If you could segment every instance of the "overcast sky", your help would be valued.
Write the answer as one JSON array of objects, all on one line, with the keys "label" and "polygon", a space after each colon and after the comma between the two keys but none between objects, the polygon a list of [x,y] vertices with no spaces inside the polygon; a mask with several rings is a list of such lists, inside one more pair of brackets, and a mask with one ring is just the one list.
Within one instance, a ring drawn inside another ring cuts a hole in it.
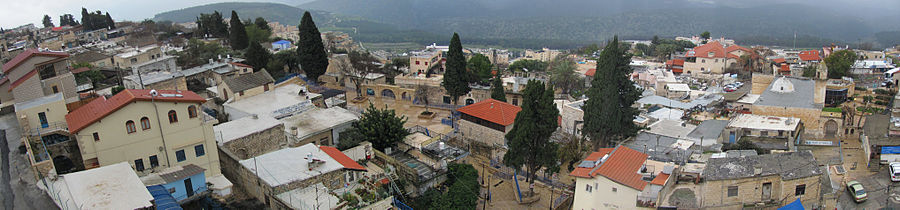
[{"label": "overcast sky", "polygon": [[66,13],[74,15],[76,20],[80,21],[81,11],[82,6],[92,12],[98,10],[109,12],[112,18],[117,21],[126,20],[140,20],[151,18],[156,14],[162,12],[206,4],[221,2],[249,1],[272,2],[285,3],[291,5],[296,5],[296,2],[305,2],[305,0],[0,0],[0,14],[2,14],[2,18],[0,18],[0,27],[7,28],[12,28],[29,23],[33,23],[38,27],[42,27],[41,20],[45,14],[50,16],[56,26],[59,24],[59,17]]}]

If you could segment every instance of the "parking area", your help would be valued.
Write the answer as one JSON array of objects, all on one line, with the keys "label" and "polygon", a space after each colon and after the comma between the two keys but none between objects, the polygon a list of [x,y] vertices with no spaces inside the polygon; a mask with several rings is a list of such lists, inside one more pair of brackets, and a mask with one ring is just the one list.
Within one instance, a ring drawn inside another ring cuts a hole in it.
[{"label": "parking area", "polygon": [[881,167],[881,170],[874,174],[869,176],[856,178],[855,180],[861,183],[867,192],[868,200],[860,203],[856,203],[850,193],[844,188],[838,200],[840,210],[841,209],[871,209],[894,208],[900,208],[900,186],[899,182],[891,182],[889,176],[889,171],[887,167]]}]

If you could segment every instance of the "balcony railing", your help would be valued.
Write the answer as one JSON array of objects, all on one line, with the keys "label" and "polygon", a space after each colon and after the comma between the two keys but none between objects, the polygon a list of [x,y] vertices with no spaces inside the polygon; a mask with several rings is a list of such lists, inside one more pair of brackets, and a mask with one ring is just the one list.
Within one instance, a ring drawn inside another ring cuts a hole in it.
[{"label": "balcony railing", "polygon": [[23,134],[29,136],[40,136],[49,133],[57,131],[63,131],[68,132],[68,126],[66,122],[52,122],[52,123],[37,125],[37,128],[32,128],[28,126],[23,126]]}]

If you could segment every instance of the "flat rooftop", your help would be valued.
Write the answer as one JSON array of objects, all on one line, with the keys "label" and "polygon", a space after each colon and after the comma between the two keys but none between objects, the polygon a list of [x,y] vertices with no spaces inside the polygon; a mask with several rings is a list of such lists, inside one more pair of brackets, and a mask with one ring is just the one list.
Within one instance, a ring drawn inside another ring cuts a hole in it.
[{"label": "flat rooftop", "polygon": [[246,117],[219,124],[213,127],[216,140],[219,145],[222,145],[232,140],[237,139],[256,133],[264,131],[282,124],[282,122],[266,115],[261,117]]},{"label": "flat rooftop", "polygon": [[65,204],[56,203],[61,206],[76,207],[83,209],[137,209],[154,207],[152,203],[154,199],[142,182],[127,162],[121,162],[120,163],[78,172],[62,175],[61,178],[53,183],[53,187],[61,187],[56,191],[67,192],[58,194]]},{"label": "flat rooftop", "polygon": [[337,197],[330,194],[328,190],[321,182],[305,188],[300,188],[281,193],[276,196],[292,209],[331,209],[338,206],[337,205],[341,200]]},{"label": "flat rooftop", "polygon": [[676,100],[669,99],[665,97],[661,96],[654,95],[643,97],[636,102],[643,105],[651,104],[649,105],[659,105],[672,108],[683,109],[690,109],[697,106],[708,106],[714,102],[722,100],[724,96],[717,94],[709,94],[693,100],[689,102],[684,102]]},{"label": "flat rooftop", "polygon": [[793,131],[797,129],[801,121],[797,118],[789,117],[783,117],[769,116],[749,114],[743,114],[734,118],[728,125],[728,127],[739,128],[755,129],[760,130],[768,130]]},{"label": "flat rooftop", "polygon": [[821,104],[816,104],[814,100],[815,91],[815,81],[807,79],[801,79],[789,77],[780,77],[775,79],[761,95],[754,105],[784,107],[811,108],[821,109],[824,106]]},{"label": "flat rooftop", "polygon": [[225,104],[226,109],[229,108],[235,109],[245,113],[258,115],[259,117],[268,116],[276,118],[283,117],[283,115],[297,111],[307,110],[314,107],[310,99],[319,96],[319,94],[306,92],[306,95],[300,95],[299,91],[304,88],[296,84],[289,84],[284,86],[275,88],[274,90]]},{"label": "flat rooftop", "polygon": [[14,104],[15,110],[18,111],[29,109],[34,107],[37,106],[46,104],[59,101],[63,101],[65,104],[63,95],[61,92],[55,94],[42,97],[23,102],[19,102]]},{"label": "flat rooftop", "polygon": [[679,121],[663,119],[651,124],[646,132],[654,134],[676,138],[682,139],[687,138],[689,134],[698,126],[690,124],[683,121]]},{"label": "flat rooftop", "polygon": [[153,72],[149,72],[138,75],[134,75],[124,76],[125,80],[129,80],[134,81],[137,83],[141,83],[144,85],[148,85],[170,80],[178,77],[182,77],[185,75],[179,71],[174,72],[162,71],[155,71]]},{"label": "flat rooftop", "polygon": [[337,126],[350,123],[359,119],[359,117],[350,111],[340,107],[334,107],[323,109],[317,107],[293,116],[281,119],[284,122],[286,131],[296,126],[298,133],[298,137],[303,138],[314,135]]},{"label": "flat rooftop", "polygon": [[[330,172],[344,168],[343,165],[336,161],[314,144],[307,144],[299,147],[286,148],[268,153],[252,158],[239,161],[243,166],[255,174],[268,185],[274,187],[290,183],[296,181],[301,181]],[[307,158],[309,154],[314,159],[323,161],[319,165],[309,168],[310,164]]]}]

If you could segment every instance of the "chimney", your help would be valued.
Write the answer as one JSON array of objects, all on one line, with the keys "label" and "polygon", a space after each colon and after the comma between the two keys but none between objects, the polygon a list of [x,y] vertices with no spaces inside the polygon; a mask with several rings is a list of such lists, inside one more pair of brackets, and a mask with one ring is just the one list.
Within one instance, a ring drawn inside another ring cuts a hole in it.
[{"label": "chimney", "polygon": [[214,63],[214,59],[210,58],[212,59],[209,59],[209,64],[213,64]]},{"label": "chimney", "polygon": [[298,134],[298,128],[296,126],[292,126],[291,128],[290,126],[290,131],[292,135],[293,136],[297,136]]}]

